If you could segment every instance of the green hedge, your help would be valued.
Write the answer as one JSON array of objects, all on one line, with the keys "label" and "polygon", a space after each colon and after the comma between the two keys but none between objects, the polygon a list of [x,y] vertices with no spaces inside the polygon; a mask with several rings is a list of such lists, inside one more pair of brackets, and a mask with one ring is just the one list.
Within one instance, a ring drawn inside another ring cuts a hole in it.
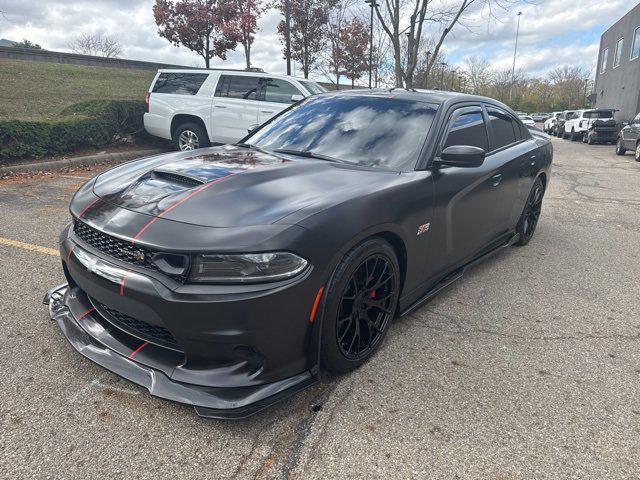
[{"label": "green hedge", "polygon": [[127,137],[140,135],[143,131],[143,116],[145,108],[144,102],[121,100],[94,100],[78,103],[64,109],[56,119],[45,121],[26,121],[14,120],[0,121],[0,164],[12,159],[68,153],[81,148],[101,147],[116,140]]}]

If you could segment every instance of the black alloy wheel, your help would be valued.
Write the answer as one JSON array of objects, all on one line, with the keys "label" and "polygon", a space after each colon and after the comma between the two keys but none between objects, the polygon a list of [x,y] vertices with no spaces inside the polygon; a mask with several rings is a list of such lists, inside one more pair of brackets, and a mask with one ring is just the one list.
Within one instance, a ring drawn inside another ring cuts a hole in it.
[{"label": "black alloy wheel", "polygon": [[626,152],[626,148],[625,148],[621,137],[619,136],[616,142],[616,154],[619,155],[624,155]]},{"label": "black alloy wheel", "polygon": [[348,253],[337,268],[327,292],[327,303],[322,328],[321,363],[328,370],[341,373],[351,371],[359,366],[372,356],[381,343],[396,312],[400,284],[399,267],[394,250],[387,242],[379,238],[373,238],[362,243]]},{"label": "black alloy wheel", "polygon": [[541,212],[544,193],[544,185],[539,177],[535,182],[533,186],[521,217],[516,228],[516,232],[520,235],[516,245],[523,246],[529,243],[535,231]]},{"label": "black alloy wheel", "polygon": [[635,160],[639,162],[640,162],[640,141],[639,141],[636,146],[635,155]]}]

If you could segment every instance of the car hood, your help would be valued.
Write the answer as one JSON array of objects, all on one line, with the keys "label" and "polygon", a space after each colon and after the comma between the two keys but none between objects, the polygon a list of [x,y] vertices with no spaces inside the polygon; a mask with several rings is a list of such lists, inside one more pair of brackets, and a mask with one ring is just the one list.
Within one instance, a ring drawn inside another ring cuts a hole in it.
[{"label": "car hood", "polygon": [[221,146],[186,152],[163,154],[127,163],[99,175],[94,183],[93,192],[110,204],[142,214],[201,226],[224,227],[272,224],[302,209],[317,205],[311,212],[349,198],[373,191],[399,175],[395,172],[304,158],[277,156],[236,146]]}]

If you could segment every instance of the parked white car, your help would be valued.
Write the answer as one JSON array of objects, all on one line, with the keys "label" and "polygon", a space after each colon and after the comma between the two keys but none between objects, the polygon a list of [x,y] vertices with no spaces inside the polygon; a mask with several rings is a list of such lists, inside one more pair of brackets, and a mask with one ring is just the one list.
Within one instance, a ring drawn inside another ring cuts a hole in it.
[{"label": "parked white car", "polygon": [[247,135],[250,130],[263,123],[293,103],[311,95],[326,92],[324,88],[313,81],[282,75],[275,75],[254,71],[182,69],[163,69],[158,71],[146,95],[146,112],[144,116],[144,127],[149,134],[171,140],[179,150],[191,150],[215,143],[235,143]]},{"label": "parked white car", "polygon": [[614,114],[614,110],[610,109],[595,109],[591,110],[578,110],[565,122],[563,138],[569,137],[572,141],[581,140],[592,124],[597,120],[601,120],[605,121],[609,120],[613,120]]},{"label": "parked white car", "polygon": [[557,112],[553,112],[551,116],[544,122],[543,127],[543,131],[546,133],[551,134],[555,134],[555,131],[558,117],[563,113],[560,111],[555,111]]},{"label": "parked white car", "polygon": [[535,122],[530,115],[519,115],[519,117],[523,123],[525,125],[528,127],[535,127]]}]

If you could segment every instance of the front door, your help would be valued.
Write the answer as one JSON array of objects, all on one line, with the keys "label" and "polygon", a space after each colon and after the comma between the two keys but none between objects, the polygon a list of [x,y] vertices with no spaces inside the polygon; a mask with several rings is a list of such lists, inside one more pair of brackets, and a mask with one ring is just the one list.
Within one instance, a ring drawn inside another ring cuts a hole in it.
[{"label": "front door", "polygon": [[[432,259],[440,265],[435,270],[445,271],[463,265],[478,255],[486,246],[499,237],[501,230],[501,214],[497,212],[500,194],[500,175],[501,159],[495,156],[488,156],[481,166],[469,168],[443,166],[434,171],[433,179],[435,191],[436,216],[438,224],[432,231],[438,235],[439,244],[444,246],[444,251]],[[451,115],[439,151],[453,145],[469,145],[489,150],[488,137],[485,118],[480,105],[457,108]]]},{"label": "front door", "polygon": [[278,113],[297,101],[301,99],[304,95],[298,88],[288,81],[280,79],[263,78],[262,99],[259,111],[259,123],[262,124]]},{"label": "front door", "polygon": [[258,115],[260,106],[259,95],[260,77],[248,75],[232,75],[222,74],[219,79],[216,88],[212,105],[211,126],[213,141],[223,143],[234,143],[246,136],[250,130],[259,124]]}]

